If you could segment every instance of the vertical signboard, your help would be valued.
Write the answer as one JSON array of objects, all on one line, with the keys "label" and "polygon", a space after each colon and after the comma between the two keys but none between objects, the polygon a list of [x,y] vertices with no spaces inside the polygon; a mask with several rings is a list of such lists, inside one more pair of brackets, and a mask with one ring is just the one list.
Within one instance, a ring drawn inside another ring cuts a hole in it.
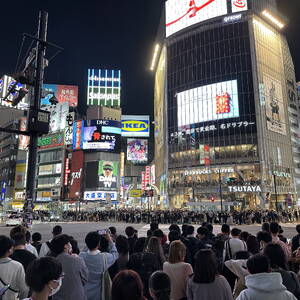
[{"label": "vertical signboard", "polygon": [[141,185],[141,189],[144,190],[146,189],[145,172],[146,171],[142,171],[141,174],[142,180]]},{"label": "vertical signboard", "polygon": [[[30,137],[26,135],[19,135],[19,145],[18,149],[21,150],[27,150],[29,145],[30,139]],[[20,128],[19,126],[20,131],[26,131],[27,129],[27,119],[26,117],[22,117],[20,120]]]},{"label": "vertical signboard", "polygon": [[73,112],[66,114],[66,125],[64,133],[64,144],[67,145],[72,145],[73,141],[73,126],[75,117],[75,113]]},{"label": "vertical signboard", "polygon": [[74,122],[73,129],[73,148],[74,150],[78,150],[82,148],[83,138],[83,122],[81,119],[80,121]]},{"label": "vertical signboard", "polygon": [[83,169],[84,155],[83,151],[75,151],[77,152],[73,152],[72,157],[71,167],[70,176],[70,189],[69,198],[73,199],[76,198],[80,198],[80,196],[82,180]]},{"label": "vertical signboard", "polygon": [[150,166],[146,166],[145,176],[145,180],[146,188],[149,183],[150,185],[151,170]]}]

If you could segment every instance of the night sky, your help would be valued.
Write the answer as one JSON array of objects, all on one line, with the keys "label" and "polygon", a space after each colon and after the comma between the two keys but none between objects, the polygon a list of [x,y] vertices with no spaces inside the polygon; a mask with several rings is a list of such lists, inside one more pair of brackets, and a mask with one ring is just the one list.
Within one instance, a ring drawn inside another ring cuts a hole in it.
[{"label": "night sky", "polygon": [[[56,1],[37,0],[25,1],[16,0],[17,5],[5,7],[1,6],[0,17],[1,31],[0,64],[0,76],[14,72],[23,32],[35,34],[37,27],[38,9],[43,9],[49,12],[48,33],[48,40],[66,49],[52,60],[45,74],[45,83],[50,83],[79,85],[79,91],[81,107],[86,101],[87,68],[95,68],[122,69],[122,108],[124,114],[152,114],[153,106],[153,74],[149,71],[158,23],[160,18],[164,0],[120,0]],[[300,5],[300,0],[277,0],[281,11],[290,21],[286,31],[297,72],[297,80],[300,81],[300,41],[299,37]],[[31,41],[26,40],[21,58],[23,58]],[[48,57],[53,54],[53,50],[48,52]]]}]

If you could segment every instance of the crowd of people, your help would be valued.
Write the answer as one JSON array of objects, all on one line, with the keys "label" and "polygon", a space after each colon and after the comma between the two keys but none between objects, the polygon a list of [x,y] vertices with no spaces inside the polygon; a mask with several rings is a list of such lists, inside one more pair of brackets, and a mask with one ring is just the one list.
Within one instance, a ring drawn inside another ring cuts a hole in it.
[{"label": "crowd of people", "polygon": [[298,222],[300,217],[300,212],[298,209],[290,210],[281,210],[277,212],[274,210],[247,210],[228,212],[221,212],[210,210],[205,211],[161,210],[150,211],[146,210],[120,209],[116,210],[94,211],[64,211],[62,218],[63,221],[87,221],[85,222],[113,221],[131,223],[148,223],[155,222],[163,224],[170,224],[175,223],[182,224],[186,223],[201,224],[205,222],[216,224],[227,224],[231,225],[235,224],[239,225],[246,224],[258,224],[275,221],[284,223],[293,222]]},{"label": "crowd of people", "polygon": [[167,234],[160,229],[158,223],[152,222],[146,237],[138,237],[138,231],[132,226],[126,226],[125,235],[119,235],[114,226],[107,229],[86,233],[84,249],[79,249],[77,241],[63,232],[63,228],[59,224],[53,227],[51,240],[42,243],[42,236],[38,231],[32,234],[24,227],[20,225],[11,229],[10,236],[0,235],[0,299],[5,300],[25,299],[30,300],[74,300],[93,300],[97,299],[108,300],[151,300],[192,300],[196,299],[211,300],[269,300],[300,299],[299,273],[296,266],[300,259],[300,225],[296,226],[297,235],[288,243],[278,222],[263,223],[261,230],[255,236],[227,224],[222,224],[221,233],[214,235],[212,223],[203,222],[197,229],[192,225],[171,224]]}]

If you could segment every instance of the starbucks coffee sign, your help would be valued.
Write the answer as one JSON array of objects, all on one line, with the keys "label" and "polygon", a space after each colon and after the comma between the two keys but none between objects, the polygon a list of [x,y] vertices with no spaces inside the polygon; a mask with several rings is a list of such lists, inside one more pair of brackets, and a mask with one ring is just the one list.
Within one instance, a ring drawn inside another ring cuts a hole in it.
[{"label": "starbucks coffee sign", "polygon": [[229,192],[240,192],[249,193],[253,192],[255,193],[262,192],[262,190],[260,186],[254,186],[248,185],[246,186],[228,186]]}]

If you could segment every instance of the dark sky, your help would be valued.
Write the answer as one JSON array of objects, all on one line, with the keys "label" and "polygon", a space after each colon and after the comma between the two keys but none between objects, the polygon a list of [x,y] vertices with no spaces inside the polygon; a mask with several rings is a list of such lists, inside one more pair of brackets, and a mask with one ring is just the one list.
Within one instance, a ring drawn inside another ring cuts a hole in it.
[{"label": "dark sky", "polygon": [[[14,71],[23,32],[36,33],[38,12],[40,8],[49,11],[48,40],[64,48],[64,52],[60,54],[52,61],[46,71],[45,78],[45,83],[70,84],[79,85],[80,93],[80,102],[84,103],[86,99],[86,90],[87,68],[113,68],[122,70],[122,106],[124,114],[147,114],[152,113],[153,103],[153,76],[149,70],[157,27],[159,21],[164,0],[87,0],[83,1],[57,0],[48,1],[42,0],[21,1],[17,0],[13,6],[1,7],[0,16],[1,39],[0,46],[0,75],[13,73]],[[300,0],[278,0],[281,11],[291,20],[287,30],[287,35],[297,71],[297,78],[300,82],[300,41],[299,36]],[[23,51],[23,56],[29,44],[28,40]]]}]

